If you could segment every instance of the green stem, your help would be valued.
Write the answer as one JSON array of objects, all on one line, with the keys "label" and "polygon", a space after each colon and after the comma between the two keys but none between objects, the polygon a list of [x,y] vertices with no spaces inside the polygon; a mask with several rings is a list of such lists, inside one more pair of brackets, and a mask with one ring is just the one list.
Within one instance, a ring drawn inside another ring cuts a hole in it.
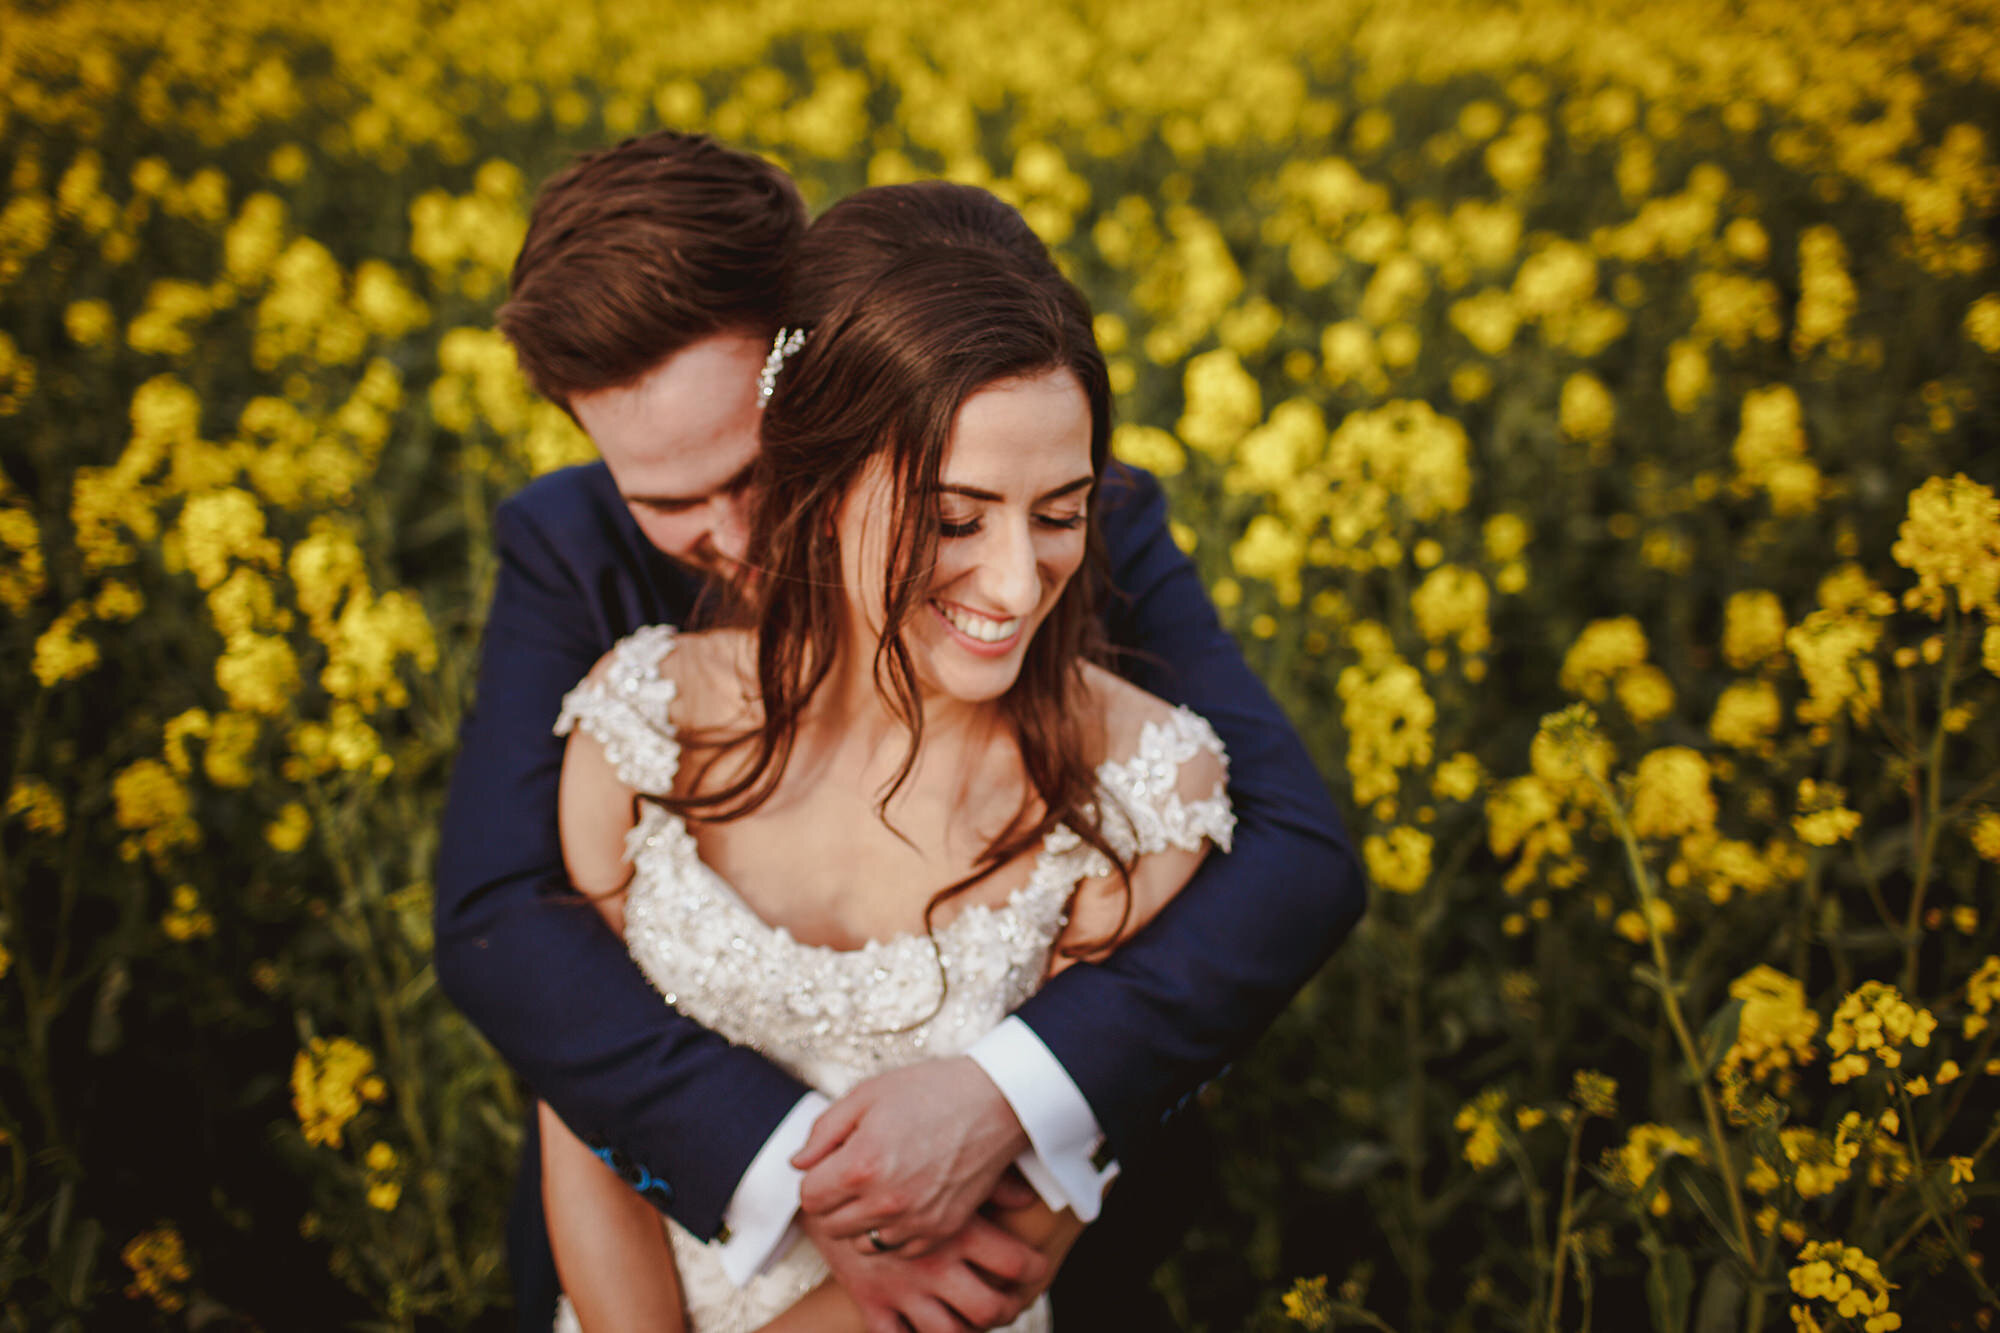
[{"label": "green stem", "polygon": [[1580,1108],[1574,1113],[1565,1156],[1564,1177],[1558,1215],[1554,1262],[1547,1305],[1546,1333],[1558,1333],[1569,1249],[1575,1184],[1579,1164],[1582,1127],[1588,1116]]},{"label": "green stem", "polygon": [[[1979,1270],[1979,1265],[1963,1244],[1956,1229],[1937,1213],[1928,1176],[1928,1169],[1917,1141],[1914,1107],[1905,1083],[1899,1076],[1895,1083],[1911,1130],[1909,1138],[1918,1198],[1924,1212],[1921,1220],[1935,1223],[1947,1246],[1978,1288],[1986,1305],[2000,1306],[2000,1300]],[[1981,1152],[1993,1140],[1990,1133],[1986,1144],[1982,1145]]]},{"label": "green stem", "polygon": [[1403,970],[1403,1041],[1409,1060],[1409,1107],[1404,1118],[1405,1198],[1411,1229],[1408,1263],[1411,1327],[1417,1331],[1429,1327],[1428,1286],[1427,1206],[1422,1183],[1426,1083],[1423,1049],[1421,934],[1414,926],[1405,933],[1405,954]]},{"label": "green stem", "polygon": [[2000,1037],[2000,1027],[1989,1026],[1977,1052],[1961,1069],[1961,1085],[1941,1119],[1933,1127],[1924,1144],[1926,1151],[1933,1151],[1949,1125],[1954,1121],[1961,1110],[1974,1082],[1981,1074],[1990,1056],[1996,1037]]},{"label": "green stem", "polygon": [[1905,955],[1902,984],[1905,995],[1916,994],[1924,901],[1929,883],[1930,872],[1941,827],[1943,764],[1947,717],[1951,704],[1957,629],[1955,612],[1949,612],[1944,662],[1939,691],[1938,716],[1924,765],[1923,812],[1919,819],[1919,851],[1907,925],[1904,929]]},{"label": "green stem", "polygon": [[1656,897],[1638,841],[1614,792],[1603,778],[1592,772],[1589,776],[1598,789],[1626,853],[1629,868],[1639,892],[1658,979],[1658,988],[1670,1027],[1696,1087],[1710,1139],[1724,1184],[1736,1235],[1734,1241],[1739,1257],[1750,1273],[1753,1295],[1758,1288],[1755,1250],[1720,1112],[1709,1084],[1706,1067],[1678,1002],[1671,964],[1661,930],[1656,928],[1652,910]]}]

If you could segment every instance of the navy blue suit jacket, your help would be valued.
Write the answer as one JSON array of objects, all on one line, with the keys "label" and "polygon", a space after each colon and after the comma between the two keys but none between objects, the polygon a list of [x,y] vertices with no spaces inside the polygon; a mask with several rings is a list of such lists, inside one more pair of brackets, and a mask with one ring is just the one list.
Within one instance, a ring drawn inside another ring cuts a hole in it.
[{"label": "navy blue suit jacket", "polygon": [[[620,1149],[651,1199],[698,1236],[713,1237],[744,1170],[805,1088],[761,1055],[729,1043],[663,1004],[616,937],[567,885],[558,838],[557,793],[564,743],[551,732],[561,698],[620,637],[647,623],[682,623],[700,592],[699,583],[643,539],[601,463],[557,472],[536,481],[499,508],[494,531],[500,566],[483,642],[476,705],[467,717],[445,817],[436,878],[436,964],[441,985],[505,1058],[580,1137]],[[1170,1109],[1259,1032],[1345,935],[1364,907],[1363,880],[1337,813],[1300,740],[1220,625],[1192,564],[1170,539],[1161,489],[1149,474],[1115,466],[1097,497],[1116,589],[1107,624],[1129,679],[1206,717],[1226,744],[1237,827],[1233,852],[1211,858],[1166,910],[1104,962],[1070,967],[1016,1011],[1070,1073],[1121,1159],[1143,1144]]]}]

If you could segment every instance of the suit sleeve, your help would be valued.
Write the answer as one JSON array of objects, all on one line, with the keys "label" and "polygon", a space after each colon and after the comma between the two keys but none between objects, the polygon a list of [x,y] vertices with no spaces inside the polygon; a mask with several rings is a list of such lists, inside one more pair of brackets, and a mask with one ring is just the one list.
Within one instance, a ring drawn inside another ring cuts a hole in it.
[{"label": "suit sleeve", "polygon": [[617,1145],[627,1177],[654,1203],[704,1239],[715,1235],[739,1178],[765,1140],[806,1090],[755,1052],[732,1045],[666,1006],[616,937],[566,880],[561,857],[556,803],[564,743],[551,732],[564,693],[583,677],[614,635],[603,619],[603,591],[589,585],[609,576],[569,562],[546,528],[515,500],[497,511],[495,535],[500,567],[482,645],[477,705],[466,717],[442,829],[436,880],[436,967],[442,987],[507,1061],[586,1143]]},{"label": "suit sleeve", "polygon": [[1229,754],[1229,792],[1238,820],[1232,852],[1211,857],[1153,922],[1100,963],[1073,965],[1016,1011],[1075,1080],[1121,1159],[1143,1144],[1173,1107],[1260,1033],[1352,928],[1366,904],[1363,876],[1339,815],[1301,740],[1221,625],[1192,564],[1170,539],[1163,494],[1149,475],[1120,467],[1106,480],[1105,527],[1117,593],[1109,623],[1114,645],[1127,653],[1124,674],[1162,698],[1191,708],[1211,722]]}]

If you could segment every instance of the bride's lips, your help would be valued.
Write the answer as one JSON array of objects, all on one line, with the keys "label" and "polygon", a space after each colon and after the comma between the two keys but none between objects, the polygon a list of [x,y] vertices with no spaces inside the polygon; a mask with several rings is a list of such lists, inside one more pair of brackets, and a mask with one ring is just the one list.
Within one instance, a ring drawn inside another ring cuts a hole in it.
[{"label": "bride's lips", "polygon": [[[933,599],[929,605],[938,621],[957,644],[977,656],[993,658],[1003,657],[1012,652],[1017,645],[1026,627],[1025,618],[1015,618],[1010,621],[1001,620]],[[953,612],[971,621],[993,624],[1013,624],[1013,630],[1002,638],[990,641],[969,634],[952,620]]]}]

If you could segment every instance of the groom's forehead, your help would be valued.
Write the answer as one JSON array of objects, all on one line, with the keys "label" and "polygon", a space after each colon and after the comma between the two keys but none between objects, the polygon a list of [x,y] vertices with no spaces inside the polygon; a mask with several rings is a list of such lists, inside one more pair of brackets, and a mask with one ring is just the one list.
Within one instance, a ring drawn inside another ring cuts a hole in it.
[{"label": "groom's forehead", "polygon": [[669,355],[630,384],[574,396],[570,406],[629,498],[654,494],[671,498],[695,498],[729,485],[755,455],[759,414],[756,379],[765,354],[765,340],[750,335],[717,333]]}]

